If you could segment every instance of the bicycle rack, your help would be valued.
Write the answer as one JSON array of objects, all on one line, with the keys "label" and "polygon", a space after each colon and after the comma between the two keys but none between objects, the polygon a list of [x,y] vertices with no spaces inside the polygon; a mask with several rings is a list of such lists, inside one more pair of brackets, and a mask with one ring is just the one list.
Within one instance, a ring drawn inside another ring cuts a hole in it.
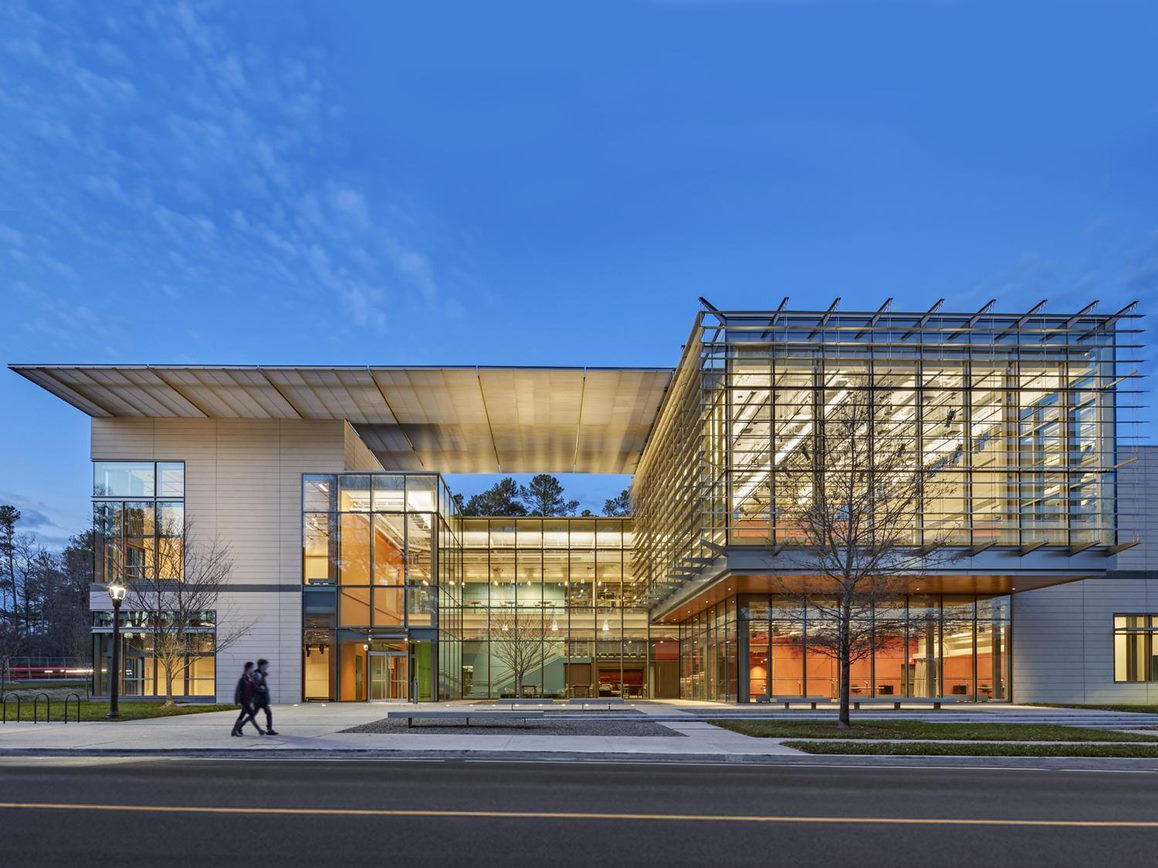
[{"label": "bicycle rack", "polygon": [[80,723],[81,701],[79,694],[75,693],[69,693],[64,700],[64,712],[63,721],[66,725],[68,721],[68,713],[70,700],[75,699],[76,703],[76,722]]},{"label": "bicycle rack", "polygon": [[0,701],[0,707],[2,707],[2,722],[7,724],[7,711],[9,699],[15,699],[16,705],[16,722],[20,722],[21,714],[21,698],[20,694],[10,693],[4,695]]},{"label": "bicycle rack", "polygon": [[33,720],[34,724],[39,722],[38,715],[38,709],[40,698],[43,697],[46,707],[46,713],[45,722],[50,722],[51,700],[47,693],[42,692],[34,696],[33,701]]}]

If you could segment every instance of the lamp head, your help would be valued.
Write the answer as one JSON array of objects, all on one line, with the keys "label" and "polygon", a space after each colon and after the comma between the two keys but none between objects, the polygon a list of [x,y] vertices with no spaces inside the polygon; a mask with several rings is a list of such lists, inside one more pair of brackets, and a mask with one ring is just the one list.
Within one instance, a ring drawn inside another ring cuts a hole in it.
[{"label": "lamp head", "polygon": [[118,603],[124,600],[127,594],[127,587],[121,583],[114,582],[107,585],[107,591],[110,598],[114,603]]}]

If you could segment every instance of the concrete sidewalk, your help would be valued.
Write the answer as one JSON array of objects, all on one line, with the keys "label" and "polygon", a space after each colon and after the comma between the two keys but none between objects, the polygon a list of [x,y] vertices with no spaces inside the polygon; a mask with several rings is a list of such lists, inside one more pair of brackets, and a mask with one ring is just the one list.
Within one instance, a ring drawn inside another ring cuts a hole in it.
[{"label": "concrete sidewalk", "polygon": [[[274,724],[280,735],[262,737],[250,732],[241,739],[229,736],[236,712],[217,712],[137,721],[35,724],[8,724],[0,727],[0,752],[37,751],[175,752],[179,751],[272,752],[308,751],[313,752],[414,751],[512,753],[650,755],[799,755],[797,751],[781,747],[776,740],[750,738],[692,719],[684,723],[662,723],[686,737],[646,737],[542,735],[514,731],[509,734],[438,733],[436,724],[424,733],[421,728],[399,734],[347,733],[342,730],[382,719],[387,711],[415,708],[406,704],[374,703],[279,706],[274,707]],[[560,717],[595,719],[614,716],[618,713],[560,711]],[[470,708],[472,725],[485,725],[486,708]],[[638,720],[652,717],[645,711],[635,714]],[[672,716],[673,709],[665,709],[665,717]]]},{"label": "concrete sidewalk", "polygon": [[[765,718],[789,720],[833,719],[834,711],[789,712],[681,702],[677,703],[640,703],[613,711],[584,711],[560,706],[548,714],[561,720],[647,720],[671,729],[684,737],[537,734],[526,730],[498,733],[438,732],[439,723],[401,733],[350,733],[343,730],[383,719],[387,711],[422,708],[402,703],[333,703],[275,706],[274,719],[279,736],[262,737],[251,733],[236,739],[229,734],[236,712],[218,712],[134,721],[35,724],[27,723],[0,725],[0,754],[37,753],[180,754],[184,753],[243,754],[355,754],[528,756],[636,757],[683,759],[710,758],[717,761],[810,756],[782,745],[783,739],[755,738],[712,726],[709,718]],[[857,713],[854,719],[914,719],[944,722],[1044,723],[1117,729],[1158,725],[1158,716],[1146,714],[991,705],[933,711],[878,711]],[[482,725],[491,708],[482,704],[438,703],[432,708],[469,710],[473,725]]]}]

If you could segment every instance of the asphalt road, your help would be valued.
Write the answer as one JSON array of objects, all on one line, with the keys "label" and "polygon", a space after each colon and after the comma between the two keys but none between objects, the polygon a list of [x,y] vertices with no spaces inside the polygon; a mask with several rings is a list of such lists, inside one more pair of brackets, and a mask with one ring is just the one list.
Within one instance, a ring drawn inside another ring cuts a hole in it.
[{"label": "asphalt road", "polygon": [[795,865],[1153,865],[1158,847],[1158,773],[1135,772],[988,769],[671,765],[567,763],[340,761],[242,759],[0,760],[0,866],[168,865],[255,864],[262,866],[387,865]]}]

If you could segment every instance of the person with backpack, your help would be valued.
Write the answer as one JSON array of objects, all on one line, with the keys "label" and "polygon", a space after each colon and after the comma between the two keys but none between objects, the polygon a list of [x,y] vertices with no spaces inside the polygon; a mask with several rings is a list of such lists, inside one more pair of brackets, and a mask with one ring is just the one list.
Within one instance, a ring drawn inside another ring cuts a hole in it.
[{"label": "person with backpack", "polygon": [[270,693],[268,683],[268,672],[269,660],[259,659],[257,663],[257,668],[253,674],[253,682],[255,686],[255,704],[254,715],[259,710],[264,710],[266,719],[266,728],[263,734],[268,735],[278,735],[272,724],[272,714],[270,704]]},{"label": "person with backpack", "polygon": [[235,688],[234,703],[241,706],[241,711],[231,731],[231,736],[238,737],[242,736],[245,723],[250,722],[257,729],[259,734],[265,734],[255,719],[256,711],[255,703],[257,688],[253,674],[254,663],[250,661],[245,663],[242,675]]}]

